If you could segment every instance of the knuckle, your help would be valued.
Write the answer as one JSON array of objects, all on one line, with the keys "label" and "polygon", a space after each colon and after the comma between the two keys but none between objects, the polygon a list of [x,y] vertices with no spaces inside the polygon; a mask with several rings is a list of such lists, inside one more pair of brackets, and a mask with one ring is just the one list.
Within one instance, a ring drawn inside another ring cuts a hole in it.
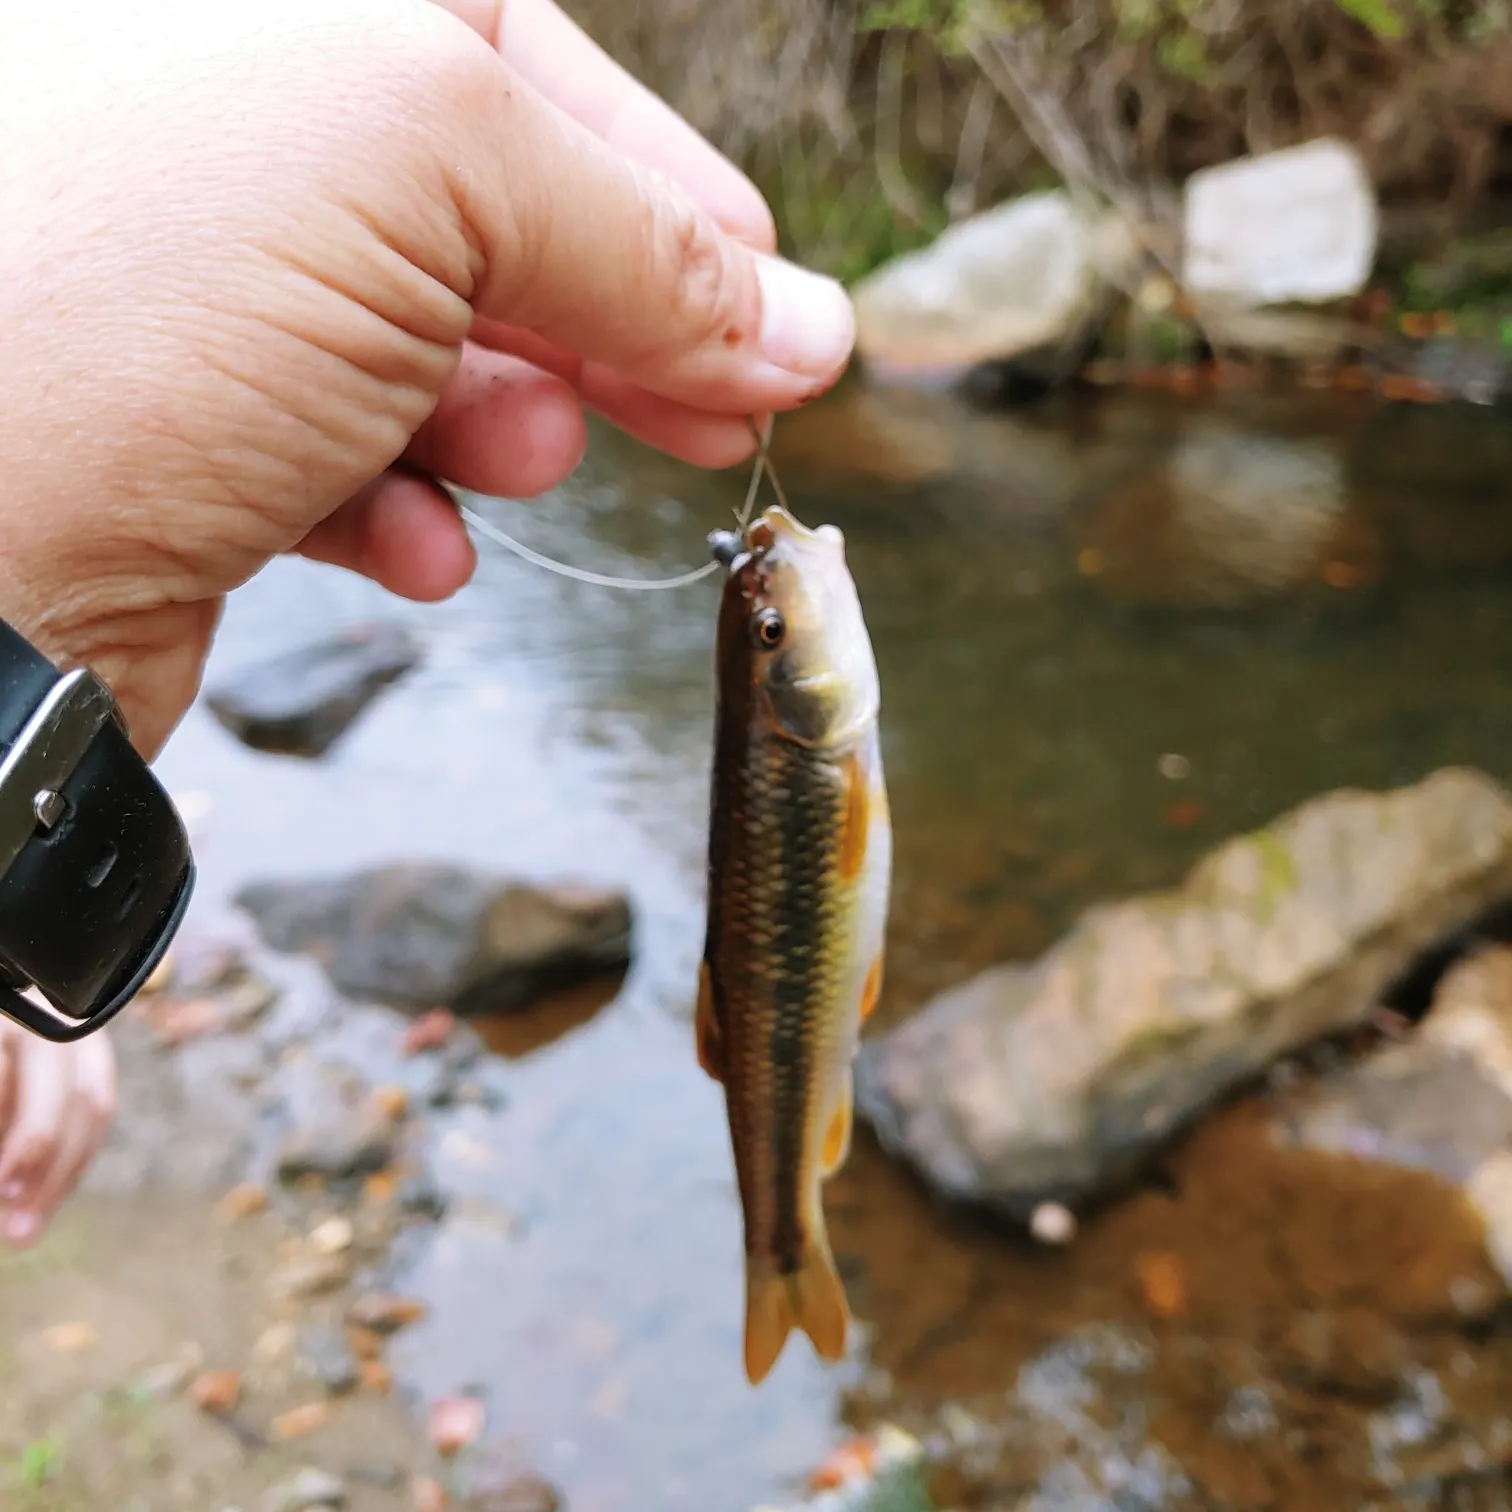
[{"label": "knuckle", "polygon": [[656,214],[652,274],[657,286],[673,291],[682,336],[698,344],[719,339],[736,325],[740,300],[740,282],[729,243],[705,211],[679,194],[661,190]]}]

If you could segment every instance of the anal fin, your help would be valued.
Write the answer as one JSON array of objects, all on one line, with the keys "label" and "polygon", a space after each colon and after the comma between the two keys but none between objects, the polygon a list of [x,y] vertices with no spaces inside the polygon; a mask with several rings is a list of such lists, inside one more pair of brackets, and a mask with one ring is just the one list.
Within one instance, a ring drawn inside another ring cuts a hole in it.
[{"label": "anal fin", "polygon": [[821,1153],[820,1170],[822,1178],[830,1178],[844,1163],[850,1151],[853,1123],[853,1078],[848,1066],[843,1074],[840,1096],[829,1120]]}]

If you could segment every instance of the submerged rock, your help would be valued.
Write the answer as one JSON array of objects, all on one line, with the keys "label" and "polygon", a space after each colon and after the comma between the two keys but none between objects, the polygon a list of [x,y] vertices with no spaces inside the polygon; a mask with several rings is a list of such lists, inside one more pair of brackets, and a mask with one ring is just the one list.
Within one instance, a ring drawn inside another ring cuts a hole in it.
[{"label": "submerged rock", "polygon": [[1432,1171],[1461,1188],[1486,1225],[1488,1251],[1501,1274],[1512,1286],[1512,948],[1497,945],[1467,957],[1444,976],[1427,1017],[1411,1041],[1389,1047],[1328,1077],[1321,1085],[1297,1094],[1277,1113],[1277,1132],[1283,1142],[1364,1159]]},{"label": "submerged rock", "polygon": [[252,915],[269,946],[316,957],[338,989],[357,997],[421,1011],[442,1004],[461,1014],[497,1012],[520,1008],[547,991],[627,967],[630,954],[632,911],[623,893],[573,886],[542,887],[513,883],[454,865],[401,864],[368,870],[335,880],[257,883],[244,888],[235,901]]},{"label": "submerged rock", "polygon": [[1358,152],[1346,142],[1325,137],[1302,145],[1197,171],[1188,178],[1184,191],[1184,285],[1191,295],[1244,307],[1293,302],[1321,303],[1351,296],[1363,289],[1375,260],[1379,218],[1370,176]]},{"label": "submerged rock", "polygon": [[1512,891],[1512,796],[1479,772],[1452,767],[1392,793],[1341,790],[1306,803],[1267,828],[1232,840],[1199,863],[1179,889],[1094,908],[1036,964],[998,966],[946,994],[911,1021],[864,1047],[858,1062],[858,1106],[885,1144],[948,1196],[989,1203],[1027,1222],[1043,1201],[1075,1206],[1122,1177],[1215,1099],[1297,1046],[1363,1021],[1385,987],[1415,956]]},{"label": "submerged rock", "polygon": [[247,746],[263,751],[311,757],[324,753],[387,686],[417,665],[421,646],[404,626],[388,623],[358,625],[321,642],[287,651],[234,673],[207,691],[205,703],[219,722]]},{"label": "submerged rock", "polygon": [[1062,190],[1025,195],[954,225],[927,248],[895,259],[864,279],[854,290],[858,351],[875,375],[953,379],[980,363],[1003,360],[1073,341],[1095,311],[1104,286],[1132,257],[1132,242],[1119,220],[1091,220]]}]

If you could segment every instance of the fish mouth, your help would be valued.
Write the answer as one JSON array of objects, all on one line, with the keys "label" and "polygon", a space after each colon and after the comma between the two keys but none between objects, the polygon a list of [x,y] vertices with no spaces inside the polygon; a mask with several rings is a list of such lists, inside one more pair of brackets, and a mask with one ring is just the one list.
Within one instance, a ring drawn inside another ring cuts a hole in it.
[{"label": "fish mouth", "polygon": [[773,504],[763,511],[747,534],[754,549],[770,549],[785,540],[802,549],[814,549],[838,553],[843,560],[844,538],[838,527],[827,523],[814,528],[806,526],[781,505]]}]

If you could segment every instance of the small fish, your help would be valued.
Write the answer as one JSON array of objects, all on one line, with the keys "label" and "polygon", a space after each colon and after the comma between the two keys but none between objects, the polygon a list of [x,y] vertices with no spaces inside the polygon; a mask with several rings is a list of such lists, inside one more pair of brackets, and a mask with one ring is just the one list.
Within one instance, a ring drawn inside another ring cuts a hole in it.
[{"label": "small fish", "polygon": [[825,1230],[820,1185],[844,1164],[851,1142],[853,1061],[861,1025],[879,998],[893,842],[878,737],[880,693],[877,669],[840,531],[830,524],[809,530],[783,508],[772,507],[742,534],[715,531],[709,541],[727,571],[717,630],[717,709],[708,866],[708,919],[696,1021],[698,1062],[723,1087],[743,1213],[746,1262],[745,1370],[753,1386],[767,1377],[795,1326],[806,1332],[820,1358],[834,1362],[844,1355],[850,1313]]}]

